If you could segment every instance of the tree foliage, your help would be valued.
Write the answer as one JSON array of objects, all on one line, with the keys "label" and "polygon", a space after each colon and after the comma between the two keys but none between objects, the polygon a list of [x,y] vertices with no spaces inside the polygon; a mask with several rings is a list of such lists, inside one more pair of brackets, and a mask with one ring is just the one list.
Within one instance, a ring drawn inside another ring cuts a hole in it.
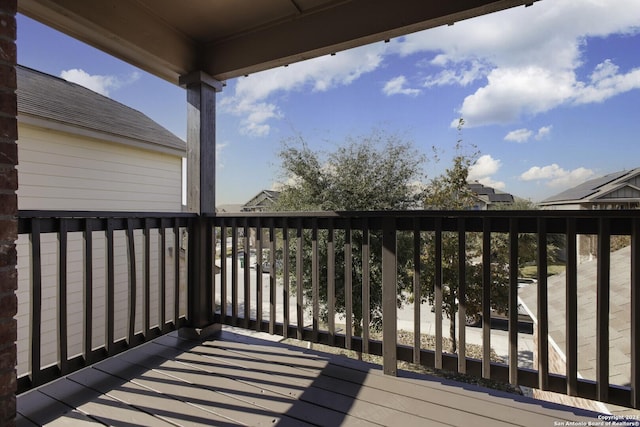
[{"label": "tree foliage", "polygon": [[281,210],[310,211],[342,211],[391,210],[401,210],[418,206],[422,197],[415,184],[424,179],[421,171],[425,158],[407,141],[397,134],[391,134],[375,129],[370,134],[359,137],[350,137],[333,152],[325,153],[311,150],[304,140],[285,142],[279,154],[285,183],[276,208]]},{"label": "tree foliage", "polygon": [[[398,135],[375,130],[369,134],[359,137],[351,137],[333,151],[326,153],[314,151],[303,140],[287,141],[280,152],[281,166],[286,183],[274,208],[281,211],[344,211],[401,210],[418,207],[423,198],[419,184],[423,179],[422,169],[425,159],[410,143]],[[381,327],[382,307],[381,233],[373,229],[366,240],[370,247],[370,310],[371,328]],[[363,326],[362,299],[362,272],[363,268],[362,245],[365,240],[362,230],[353,229],[351,234],[352,246],[352,268],[353,330],[356,335],[360,334]],[[345,313],[344,241],[346,237],[344,231],[338,230],[332,235],[336,254],[335,272],[336,294],[335,308],[337,313]],[[327,230],[320,230],[317,235],[318,243],[320,298],[322,314],[327,315],[327,242],[330,237]],[[307,302],[311,300],[312,255],[311,250],[312,233],[308,229],[304,235],[303,288]],[[399,269],[398,286],[398,297],[399,305],[406,297],[406,290],[412,285],[407,269]],[[410,259],[411,244],[405,238],[398,238],[398,253],[400,259]],[[291,245],[291,264],[295,264],[296,246]],[[294,289],[298,284],[292,274],[291,280]]]},{"label": "tree foliage", "polygon": [[[466,233],[465,246],[465,256],[463,260],[459,260],[459,239],[457,232],[443,232],[441,237],[442,251],[442,286],[443,296],[442,303],[443,311],[450,320],[450,336],[453,352],[457,351],[455,332],[459,299],[459,262],[464,263],[466,291],[465,306],[468,317],[473,317],[482,311],[482,233]],[[467,185],[469,169],[479,157],[477,151],[467,153],[460,139],[456,145],[456,152],[451,166],[440,175],[432,180],[426,190],[425,207],[436,210],[468,210],[473,208],[477,201]],[[491,302],[493,309],[503,311],[508,307],[508,245],[505,253],[504,242],[494,235],[491,242],[492,255],[491,264],[492,269],[491,282],[492,297]],[[423,301],[429,301],[433,306],[435,298],[436,271],[435,248],[435,233],[428,233],[424,238],[425,242],[421,256],[421,260],[424,265],[424,273],[422,277],[422,289]]]}]

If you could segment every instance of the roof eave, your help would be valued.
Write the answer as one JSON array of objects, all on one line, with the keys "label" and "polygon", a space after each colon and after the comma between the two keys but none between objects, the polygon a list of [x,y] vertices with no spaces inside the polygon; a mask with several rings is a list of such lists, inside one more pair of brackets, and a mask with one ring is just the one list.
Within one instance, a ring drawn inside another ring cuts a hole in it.
[{"label": "roof eave", "polygon": [[70,134],[85,138],[123,145],[127,146],[180,157],[186,157],[186,143],[184,149],[179,149],[170,147],[150,141],[128,137],[79,126],[71,125],[71,124],[23,113],[18,113],[18,123],[46,129]]}]

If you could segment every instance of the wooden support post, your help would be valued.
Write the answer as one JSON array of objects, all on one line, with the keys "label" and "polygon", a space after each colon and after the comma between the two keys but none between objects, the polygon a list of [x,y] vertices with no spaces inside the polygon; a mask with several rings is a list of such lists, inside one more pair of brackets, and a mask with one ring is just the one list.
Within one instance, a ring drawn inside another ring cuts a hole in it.
[{"label": "wooden support post", "polygon": [[188,326],[197,331],[212,324],[213,314],[212,288],[213,282],[213,251],[211,245],[212,230],[204,214],[215,214],[215,94],[222,90],[223,84],[201,72],[193,72],[180,78],[180,85],[186,88],[188,108],[187,151],[187,206],[189,211],[199,214],[190,225],[188,261]]}]

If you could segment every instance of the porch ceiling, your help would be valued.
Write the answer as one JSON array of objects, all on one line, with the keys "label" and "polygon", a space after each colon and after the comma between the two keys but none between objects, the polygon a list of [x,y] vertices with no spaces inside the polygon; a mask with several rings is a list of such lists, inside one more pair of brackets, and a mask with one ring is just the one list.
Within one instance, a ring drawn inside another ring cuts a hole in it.
[{"label": "porch ceiling", "polygon": [[420,0],[195,0],[103,0],[97,1],[75,0],[19,0],[18,7],[20,12],[177,85],[179,76],[194,71],[204,71],[219,81],[367,44],[513,7],[532,3],[538,0],[462,0],[439,2]]}]

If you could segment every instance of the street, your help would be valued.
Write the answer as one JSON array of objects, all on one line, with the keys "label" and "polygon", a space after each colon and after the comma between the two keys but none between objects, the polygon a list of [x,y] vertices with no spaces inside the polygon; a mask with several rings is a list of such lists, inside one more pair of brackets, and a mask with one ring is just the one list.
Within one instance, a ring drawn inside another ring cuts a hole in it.
[{"label": "street", "polygon": [[[508,332],[500,320],[492,319],[491,346],[497,355],[508,361]],[[518,336],[519,366],[524,367],[531,367],[533,362],[533,354],[535,350],[532,334],[520,332]],[[426,302],[420,305],[420,326],[422,334],[436,335],[435,314],[431,310],[431,306]],[[414,309],[413,304],[408,304],[397,310],[397,330],[413,331],[414,321]],[[270,304],[270,274],[264,273],[262,277],[262,314],[263,320],[269,320]],[[282,280],[275,280],[276,292],[275,306],[276,310],[276,322],[283,322],[284,318],[283,312],[284,290]],[[226,296],[227,306],[226,310],[227,314],[231,315],[232,287],[232,261],[229,257],[226,264],[227,288]],[[244,306],[244,270],[238,260],[237,265],[239,314],[241,314]],[[255,319],[256,311],[255,303],[257,277],[255,269],[250,268],[250,298],[251,317]],[[466,326],[466,340],[468,344],[482,345],[482,327],[474,327]],[[290,323],[295,324],[296,320],[296,303],[295,296],[289,296]],[[220,304],[221,275],[216,273],[215,282],[215,303]],[[442,320],[442,332],[444,337],[449,337],[450,320],[445,317]],[[312,320],[309,310],[305,310],[304,325],[310,325]],[[344,318],[336,314],[336,324],[344,324]],[[456,335],[458,330],[460,325],[456,325]]]}]

